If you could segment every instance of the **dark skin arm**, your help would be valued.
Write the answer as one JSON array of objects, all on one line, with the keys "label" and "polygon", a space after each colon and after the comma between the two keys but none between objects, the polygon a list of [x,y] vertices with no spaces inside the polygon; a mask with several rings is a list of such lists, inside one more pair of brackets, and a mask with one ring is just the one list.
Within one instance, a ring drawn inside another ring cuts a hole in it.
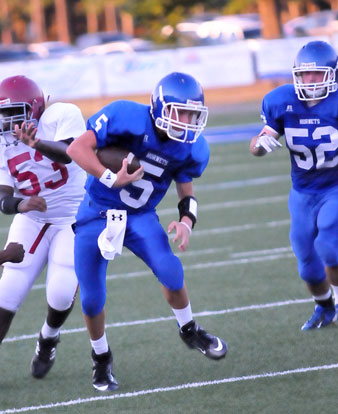
[{"label": "dark skin arm", "polygon": [[19,125],[15,125],[15,133],[17,138],[26,145],[30,147],[35,149],[53,161],[62,163],[67,164],[73,160],[67,155],[66,151],[69,145],[73,140],[73,138],[69,138],[64,140],[58,141],[51,141],[43,140],[36,138],[37,128],[34,128],[34,124],[32,123],[27,127],[26,123],[23,122],[20,129]]},{"label": "dark skin arm", "polygon": [[4,250],[0,251],[0,265],[6,262],[18,263],[22,261],[24,257],[25,251],[22,245],[18,243],[14,242],[10,242]]}]

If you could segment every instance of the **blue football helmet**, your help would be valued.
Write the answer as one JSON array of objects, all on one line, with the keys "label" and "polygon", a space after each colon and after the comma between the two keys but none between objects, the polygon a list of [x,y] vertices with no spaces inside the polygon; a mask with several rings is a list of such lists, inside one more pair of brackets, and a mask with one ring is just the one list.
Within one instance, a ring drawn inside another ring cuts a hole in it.
[{"label": "blue football helmet", "polygon": [[156,127],[163,131],[165,131],[168,137],[174,140],[185,143],[194,143],[205,127],[207,122],[208,113],[208,109],[204,104],[204,94],[201,85],[192,76],[182,73],[174,72],[161,79],[155,88],[151,97],[151,114],[155,122]]},{"label": "blue football helmet", "polygon": [[[299,99],[305,101],[317,100],[326,98],[331,92],[335,92],[337,89],[336,75],[338,58],[334,48],[324,41],[311,41],[302,47],[296,57],[294,66],[292,71],[295,90]],[[302,76],[306,72],[323,72],[323,79],[321,82],[309,83],[304,83]]]}]

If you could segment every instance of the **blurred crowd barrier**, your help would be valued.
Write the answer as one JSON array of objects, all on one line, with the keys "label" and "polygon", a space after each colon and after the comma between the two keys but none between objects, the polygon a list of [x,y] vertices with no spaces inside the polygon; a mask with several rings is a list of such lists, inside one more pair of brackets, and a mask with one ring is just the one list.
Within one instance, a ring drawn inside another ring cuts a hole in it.
[{"label": "blurred crowd barrier", "polygon": [[173,71],[179,71],[188,73],[196,77],[205,88],[229,87],[251,85],[261,79],[282,77],[290,78],[295,55],[302,46],[311,40],[328,40],[338,51],[338,39],[304,37],[272,40],[256,39],[234,42],[223,45],[163,50],[131,53],[122,53],[98,56],[65,56],[54,59],[46,59],[26,61],[4,62],[0,64],[0,79],[14,75],[26,75],[37,82],[52,101],[88,98],[97,98],[150,93],[159,79]]}]

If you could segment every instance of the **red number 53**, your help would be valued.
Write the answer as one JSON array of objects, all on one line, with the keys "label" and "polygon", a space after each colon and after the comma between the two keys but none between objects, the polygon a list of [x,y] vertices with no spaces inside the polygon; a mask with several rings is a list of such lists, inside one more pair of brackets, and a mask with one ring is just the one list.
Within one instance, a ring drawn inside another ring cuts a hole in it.
[{"label": "red number 53", "polygon": [[[41,184],[46,188],[52,189],[56,189],[64,185],[67,181],[69,176],[68,171],[65,165],[63,164],[51,161],[51,165],[54,171],[60,171],[60,179],[56,181],[50,180],[40,184],[39,179],[37,175],[30,171],[18,172],[17,166],[31,159],[31,155],[29,152],[25,152],[16,156],[9,160],[8,159],[8,164],[11,175],[16,178],[18,182],[26,181],[26,180],[30,181],[31,185],[31,189],[24,189],[18,190],[23,194],[29,196],[38,195],[41,190]],[[34,157],[34,161],[37,162],[41,161],[43,159],[42,154],[36,151]]]}]

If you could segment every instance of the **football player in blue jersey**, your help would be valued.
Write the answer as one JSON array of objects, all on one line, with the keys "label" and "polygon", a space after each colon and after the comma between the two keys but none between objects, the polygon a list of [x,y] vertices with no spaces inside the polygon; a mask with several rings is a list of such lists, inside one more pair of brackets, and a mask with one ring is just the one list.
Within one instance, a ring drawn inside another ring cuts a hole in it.
[{"label": "football player in blue jersey", "polygon": [[293,69],[293,83],[277,87],[264,97],[261,116],[265,124],[260,134],[250,141],[250,151],[258,157],[272,152],[282,146],[278,140],[283,134],[290,154],[292,186],[289,197],[289,210],[291,218],[290,239],[293,250],[297,258],[300,277],[304,280],[315,302],[314,314],[302,325],[302,331],[326,326],[337,319],[338,305],[338,103],[337,80],[337,54],[331,45],[323,41],[311,41],[302,47],[296,57]]},{"label": "football player in blue jersey", "polygon": [[[194,321],[185,284],[182,264],[170,247],[167,234],[160,224],[155,210],[174,179],[179,199],[178,208],[180,220],[169,223],[168,232],[175,231],[174,242],[179,241],[179,248],[182,252],[188,247],[189,237],[197,217],[197,202],[194,196],[192,180],[201,175],[209,160],[209,147],[201,133],[206,125],[208,110],[204,103],[204,95],[201,85],[190,75],[174,72],[162,78],[153,91],[150,106],[124,100],[115,101],[103,108],[88,120],[86,132],[70,145],[67,151],[68,155],[89,173],[86,185],[86,196],[79,209],[75,226],[75,267],[79,282],[82,308],[92,346],[93,371],[93,387],[100,391],[115,390],[118,386],[112,372],[112,354],[107,342],[104,327],[104,307],[106,296],[106,271],[109,257],[100,243],[105,231],[115,233],[111,226],[118,230],[117,234],[105,240],[108,244],[113,239],[121,249],[121,243],[143,260],[150,268],[161,284],[165,298],[173,310],[179,326],[179,335],[187,345],[200,351],[209,358],[218,359],[224,357],[227,351],[227,344],[221,339],[209,334]],[[118,145],[134,154],[140,161],[141,167],[132,174],[127,173],[127,157],[123,162],[122,168],[116,174],[102,165],[95,151],[110,145]],[[121,226],[123,212],[127,217],[126,224]]]}]

